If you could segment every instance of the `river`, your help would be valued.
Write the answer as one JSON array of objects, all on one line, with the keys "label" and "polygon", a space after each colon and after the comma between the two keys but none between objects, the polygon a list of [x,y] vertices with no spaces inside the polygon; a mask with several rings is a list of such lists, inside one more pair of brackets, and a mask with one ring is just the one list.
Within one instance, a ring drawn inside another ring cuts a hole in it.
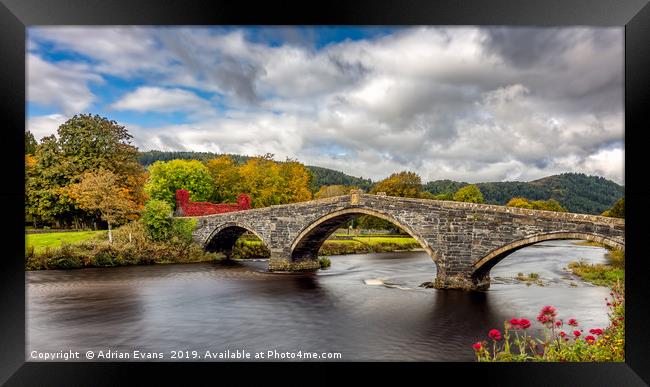
[{"label": "river", "polygon": [[[435,277],[435,265],[424,251],[331,256],[332,266],[315,274],[276,274],[265,272],[265,261],[163,265],[26,272],[27,361],[34,352],[80,351],[82,362],[87,351],[140,352],[163,353],[163,360],[173,360],[171,351],[189,351],[190,360],[205,360],[205,352],[245,351],[254,356],[258,351],[340,353],[342,361],[474,361],[471,343],[484,339],[490,328],[503,329],[503,321],[515,317],[527,317],[539,328],[535,318],[542,305],[556,306],[560,318],[577,318],[584,330],[606,326],[608,322],[605,300],[610,290],[581,282],[563,268],[570,262],[581,259],[591,263],[606,262],[604,248],[574,245],[574,241],[547,241],[517,251],[495,266],[491,272],[492,286],[484,292],[444,291],[421,288],[420,284]],[[528,286],[513,278],[519,273],[539,273],[544,286]]]}]

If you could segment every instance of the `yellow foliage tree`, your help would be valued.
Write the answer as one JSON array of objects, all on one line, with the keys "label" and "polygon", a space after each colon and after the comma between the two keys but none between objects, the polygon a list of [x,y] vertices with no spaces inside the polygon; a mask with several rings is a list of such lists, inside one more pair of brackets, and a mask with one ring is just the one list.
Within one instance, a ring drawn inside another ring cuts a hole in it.
[{"label": "yellow foliage tree", "polygon": [[97,211],[103,220],[107,222],[109,241],[112,242],[112,225],[124,220],[135,213],[140,209],[137,203],[131,199],[133,193],[126,187],[121,187],[117,184],[120,178],[117,175],[110,171],[101,168],[95,172],[87,172],[82,174],[80,182],[66,187],[65,191],[71,198],[77,202],[80,208],[89,211]]},{"label": "yellow foliage tree", "polygon": [[389,196],[393,196],[417,198],[421,196],[422,189],[422,185],[420,176],[413,172],[403,171],[401,172],[392,174],[387,178],[379,182],[371,189],[370,193],[384,192]]},{"label": "yellow foliage tree", "polygon": [[352,189],[356,189],[358,188],[353,186],[339,185],[326,185],[320,187],[319,191],[315,195],[315,199],[321,199],[331,197],[339,196],[348,195]]}]

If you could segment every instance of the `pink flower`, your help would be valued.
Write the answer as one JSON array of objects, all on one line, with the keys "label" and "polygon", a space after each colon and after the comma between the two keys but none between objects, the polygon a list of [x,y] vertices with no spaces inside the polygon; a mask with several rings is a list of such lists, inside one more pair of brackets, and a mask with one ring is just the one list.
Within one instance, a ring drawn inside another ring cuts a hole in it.
[{"label": "pink flower", "polygon": [[482,349],[482,344],[481,342],[477,342],[473,344],[472,347],[475,351],[478,351]]},{"label": "pink flower", "polygon": [[568,324],[572,326],[578,326],[578,323],[576,319],[572,318],[568,320]]},{"label": "pink flower", "polygon": [[522,329],[526,329],[530,327],[531,324],[529,320],[524,318],[523,318],[519,320],[519,325]]},{"label": "pink flower", "polygon": [[550,306],[544,306],[541,311],[542,314],[548,315],[554,317],[556,316],[556,310],[554,307]]},{"label": "pink flower", "polygon": [[579,337],[581,334],[581,332],[577,330],[573,331],[573,334],[577,337]]},{"label": "pink flower", "polygon": [[496,329],[489,330],[488,337],[494,340],[499,340],[501,339],[501,335],[500,331]]}]

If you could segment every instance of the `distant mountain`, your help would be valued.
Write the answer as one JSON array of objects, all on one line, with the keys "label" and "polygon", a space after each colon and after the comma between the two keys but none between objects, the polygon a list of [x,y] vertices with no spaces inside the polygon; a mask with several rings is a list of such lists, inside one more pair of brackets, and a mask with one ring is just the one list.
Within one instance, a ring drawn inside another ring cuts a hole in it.
[{"label": "distant mountain", "polygon": [[[489,182],[476,184],[484,195],[486,203],[505,205],[512,197],[523,197],[533,200],[542,200],[555,199],[570,212],[594,214],[599,214],[608,209],[619,199],[624,195],[624,187],[604,178],[596,176],[589,176],[579,173],[564,173],[559,175],[555,175],[528,182]],[[452,193],[469,183],[463,182],[457,182],[449,180],[435,180],[424,185],[424,190],[435,194]]]},{"label": "distant mountain", "polygon": [[[563,173],[528,182],[495,182],[477,183],[484,196],[486,203],[504,205],[514,197],[522,197],[532,200],[542,200],[555,199],[565,208],[571,212],[593,214],[599,214],[608,209],[619,199],[624,195],[624,187],[604,178],[596,176],[589,176],[579,173]],[[368,191],[373,184],[373,180],[349,175],[342,172],[326,168],[314,166],[306,166],[313,175],[311,188],[314,193],[323,185],[352,185]],[[174,159],[194,159],[203,161],[223,155],[209,152],[175,152],[149,151],[140,153],[139,159],[141,164],[145,166],[159,160],[167,161]],[[423,189],[435,195],[455,192],[460,188],[470,183],[448,180],[434,180],[423,185]],[[228,154],[238,163],[245,163],[250,157],[233,154]]]},{"label": "distant mountain", "polygon": [[[139,152],[138,160],[143,166],[147,166],[157,161],[169,161],[175,159],[195,160],[204,161],[224,155],[210,152],[177,151],[158,151],[154,150],[154,151]],[[234,154],[226,154],[229,156],[238,164],[246,162],[250,157]]]},{"label": "distant mountain", "polygon": [[365,179],[362,177],[354,177],[338,171],[326,168],[314,166],[306,166],[313,174],[314,178],[312,181],[312,190],[317,191],[321,186],[328,185],[342,185],[355,186],[368,192],[373,183],[371,179]]}]

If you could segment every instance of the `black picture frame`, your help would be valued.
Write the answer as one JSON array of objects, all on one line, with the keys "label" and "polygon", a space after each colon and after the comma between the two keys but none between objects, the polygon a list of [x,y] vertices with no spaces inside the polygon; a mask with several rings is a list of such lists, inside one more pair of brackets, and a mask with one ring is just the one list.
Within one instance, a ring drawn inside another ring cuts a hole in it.
[{"label": "black picture frame", "polygon": [[[645,301],[650,298],[641,248],[648,229],[650,188],[642,170],[646,166],[644,134],[648,127],[646,117],[650,109],[650,7],[647,0],[563,0],[543,1],[536,0],[446,1],[403,0],[398,2],[385,0],[311,2],[248,2],[192,0],[141,1],[59,0],[0,0],[0,101],[4,146],[2,152],[3,188],[0,196],[3,219],[2,245],[4,249],[0,282],[0,382],[11,385],[113,385],[133,379],[134,375],[159,378],[170,384],[178,381],[186,384],[190,377],[201,376],[215,382],[223,381],[223,371],[233,373],[242,382],[255,378],[308,382],[342,379],[344,370],[369,378],[408,380],[416,370],[431,384],[450,376],[455,383],[479,383],[483,385],[570,385],[636,386],[650,384],[650,356],[645,352],[650,346],[650,335],[645,323],[650,320],[650,310]],[[25,114],[25,61],[26,27],[40,25],[204,25],[217,24],[240,25],[412,25],[607,26],[625,26],[625,91],[626,251],[626,363],[509,363],[505,364],[463,363],[246,363],[101,363],[25,362],[25,296],[23,208],[24,200],[24,161],[23,157]],[[304,371],[309,379],[294,379],[296,371]]]}]

